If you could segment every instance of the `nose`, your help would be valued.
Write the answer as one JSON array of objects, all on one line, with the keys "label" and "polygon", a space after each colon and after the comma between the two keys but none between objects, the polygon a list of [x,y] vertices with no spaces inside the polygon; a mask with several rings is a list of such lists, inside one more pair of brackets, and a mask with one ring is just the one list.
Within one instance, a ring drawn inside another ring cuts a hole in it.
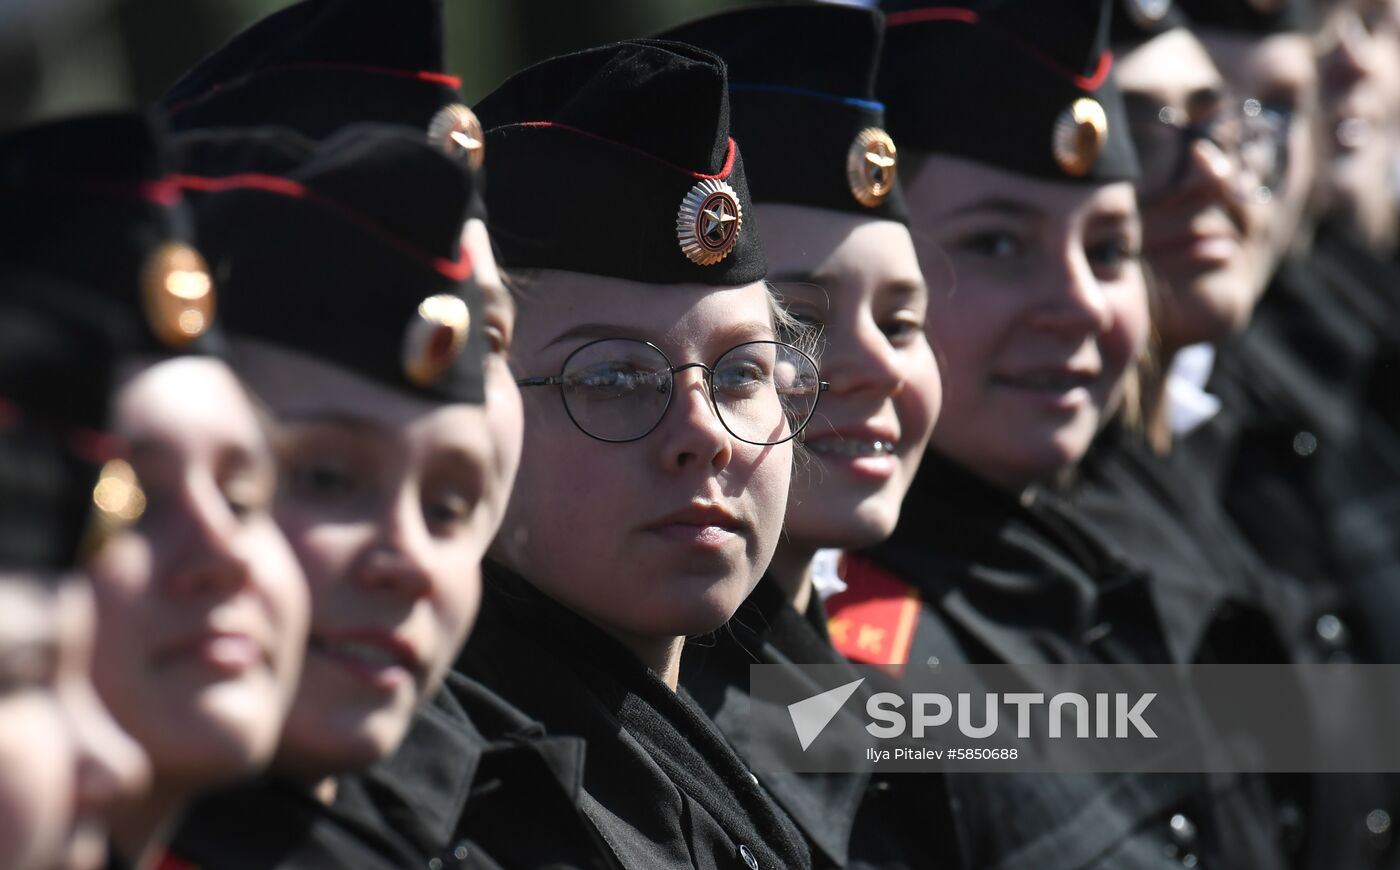
[{"label": "nose", "polygon": [[659,430],[663,469],[671,473],[707,465],[717,473],[727,467],[733,456],[733,438],[721,422],[707,392],[703,371],[697,367],[675,372],[675,391]]},{"label": "nose", "polygon": [[169,592],[178,598],[221,597],[229,595],[250,582],[251,566],[243,545],[242,520],[234,515],[218,485],[212,478],[194,477],[184,483],[169,506],[171,520],[165,532],[169,536],[166,544],[174,554],[167,576]]},{"label": "nose", "polygon": [[356,566],[355,578],[362,588],[375,594],[406,600],[428,596],[432,589],[432,576],[423,557],[431,542],[417,488],[406,485],[395,497],[387,498],[376,519],[375,532]]},{"label": "nose", "polygon": [[1326,66],[1328,77],[1334,85],[1350,85],[1367,75],[1371,68],[1371,59],[1369,54],[1370,38],[1363,23],[1355,12],[1341,12],[1336,32],[1336,43],[1326,59]]},{"label": "nose", "polygon": [[1107,332],[1113,324],[1113,314],[1107,294],[1093,270],[1081,245],[1075,243],[1055,269],[1047,269],[1041,280],[1043,289],[1041,302],[1034,310],[1031,321],[1036,330],[1060,335],[1074,340]]},{"label": "nose", "polygon": [[830,391],[833,395],[871,395],[883,398],[897,394],[903,387],[907,376],[897,350],[873,318],[866,316],[844,329],[827,327],[828,340],[821,359],[822,377],[831,384]]}]

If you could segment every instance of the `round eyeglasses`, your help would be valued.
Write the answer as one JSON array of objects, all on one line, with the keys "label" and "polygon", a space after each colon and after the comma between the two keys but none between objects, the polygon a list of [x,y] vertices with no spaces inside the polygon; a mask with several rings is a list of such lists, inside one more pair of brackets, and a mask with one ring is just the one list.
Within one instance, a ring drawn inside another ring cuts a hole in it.
[{"label": "round eyeglasses", "polygon": [[1229,162],[1235,175],[1234,181],[1241,197],[1257,192],[1253,188],[1275,186],[1280,179],[1285,156],[1282,150],[1286,138],[1281,141],[1282,120],[1278,113],[1254,100],[1237,101],[1226,99],[1201,121],[1190,123],[1186,111],[1170,106],[1160,106],[1151,111],[1145,102],[1129,101],[1129,126],[1138,153],[1141,172],[1138,187],[1143,199],[1150,202],[1163,197],[1182,183],[1188,174],[1192,149],[1197,141],[1208,141]]},{"label": "round eyeglasses", "polygon": [[558,386],[564,406],[572,422],[589,437],[606,442],[631,442],[645,437],[659,426],[672,400],[675,374],[694,367],[704,370],[710,405],[724,428],[738,440],[755,445],[778,445],[797,436],[813,416],[820,394],[830,388],[820,377],[816,361],[796,347],[776,341],[751,341],[729,349],[710,366],[698,362],[674,366],[659,347],[643,340],[614,338],[591,341],[574,350],[565,360],[560,375],[517,379],[519,387]]}]

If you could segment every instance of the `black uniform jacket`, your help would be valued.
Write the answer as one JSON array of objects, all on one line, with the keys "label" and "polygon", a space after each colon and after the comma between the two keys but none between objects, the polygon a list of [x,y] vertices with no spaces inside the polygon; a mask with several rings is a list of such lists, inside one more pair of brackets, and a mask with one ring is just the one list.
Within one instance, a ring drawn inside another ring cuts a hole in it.
[{"label": "black uniform jacket", "polygon": [[[896,533],[885,543],[853,558],[848,580],[854,588],[828,600],[833,626],[855,639],[863,627],[843,624],[845,602],[859,597],[858,575],[913,588],[919,605],[911,632],[895,631],[904,646],[875,653],[890,662],[922,664],[1165,663],[1171,658],[1145,575],[1096,535],[1064,503],[1044,492],[1019,497],[1002,491],[930,450],[905,501]],[[1271,833],[1257,827],[1257,797],[1232,778],[1180,774],[982,774],[948,773],[960,833],[973,867],[1036,870],[1208,867],[1278,868],[1284,862]]]},{"label": "black uniform jacket", "polygon": [[1284,663],[1306,658],[1298,648],[1310,626],[1307,595],[1297,579],[1275,572],[1258,556],[1203,479],[1181,453],[1156,454],[1139,434],[1116,422],[1105,429],[1080,467],[1071,503],[1090,526],[1149,572],[1149,585],[1161,620],[1172,660],[1181,663]]},{"label": "black uniform jacket", "polygon": [[[763,777],[768,791],[795,820],[812,846],[815,866],[833,868],[951,868],[960,866],[943,777],[932,774],[872,777],[870,773],[773,773]],[[741,750],[749,744],[749,665],[840,665],[846,661],[830,644],[826,631],[826,613],[815,594],[807,614],[796,612],[775,580],[766,575],[726,628],[690,644],[683,655],[681,683],[734,746]],[[814,684],[812,695],[822,690]]]},{"label": "black uniform jacket", "polygon": [[[1247,331],[1222,347],[1208,387],[1224,402],[1221,414],[1185,439],[1180,451],[1208,475],[1218,496],[1256,551],[1274,567],[1301,579],[1306,596],[1307,630],[1298,651],[1300,661],[1400,661],[1400,517],[1400,441],[1374,399],[1373,382],[1387,342],[1358,305],[1368,295],[1377,299],[1380,290],[1364,286],[1346,253],[1320,238],[1316,257],[1286,262],[1275,277]],[[1400,786],[1392,776],[1326,775],[1312,778],[1306,865],[1331,870],[1388,866],[1400,860],[1391,821],[1400,809]],[[1326,739],[1347,740],[1346,731],[1326,736],[1333,719],[1323,710],[1316,720]]]},{"label": "black uniform jacket", "polygon": [[482,612],[457,666],[460,673],[489,688],[555,736],[581,737],[588,743],[581,802],[584,810],[619,863],[626,868],[810,868],[811,856],[799,830],[759,784],[714,725],[682,689],[674,693],[633,654],[607,634],[500,567],[488,564]]}]

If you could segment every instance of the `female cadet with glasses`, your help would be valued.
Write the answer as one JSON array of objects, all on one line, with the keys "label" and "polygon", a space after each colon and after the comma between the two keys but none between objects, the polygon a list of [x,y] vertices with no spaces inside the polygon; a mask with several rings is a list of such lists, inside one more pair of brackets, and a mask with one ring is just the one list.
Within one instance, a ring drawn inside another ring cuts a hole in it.
[{"label": "female cadet with glasses", "polygon": [[811,860],[801,835],[677,681],[685,639],[723,626],[757,584],[777,544],[792,471],[792,440],[812,416],[821,386],[814,361],[782,340],[739,151],[729,134],[726,70],[714,55],[678,43],[636,40],[555,58],[516,74],[480,104],[491,182],[486,196],[492,231],[516,285],[517,321],[510,359],[523,391],[526,424],[521,470],[489,566],[482,615],[448,687],[470,677],[543,724],[548,733],[586,739],[581,806],[612,856],[625,867],[808,867]]},{"label": "female cadet with glasses", "polygon": [[114,372],[111,430],[129,446],[129,462],[98,484],[109,512],[136,520],[108,537],[88,562],[98,602],[93,681],[121,726],[138,741],[151,761],[152,787],[117,806],[112,827],[116,853],[138,868],[156,859],[185,805],[202,791],[257,774],[272,757],[299,676],[307,615],[305,580],[269,511],[277,474],[267,434],[242,386],[222,360],[209,354],[222,346],[215,321],[217,292],[201,257],[189,244],[189,217],[168,173],[168,158],[155,128],[140,116],[99,116],[51,123],[11,136],[1,157],[17,187],[9,201],[25,205],[24,220],[12,222],[3,242],[8,258],[50,270],[99,293],[141,329]]},{"label": "female cadet with glasses", "polygon": [[[742,143],[773,284],[786,310],[809,328],[820,331],[823,375],[831,384],[818,413],[801,435],[806,455],[798,461],[775,561],[728,627],[693,641],[682,658],[682,683],[738,749],[750,748],[749,665],[834,664],[842,661],[826,634],[826,617],[814,579],[818,549],[869,546],[890,534],[938,413],[941,380],[923,330],[928,294],[908,230],[894,143],[883,130],[883,112],[872,96],[884,18],[874,10],[814,4],[805,6],[764,6],[723,13],[667,31],[667,37],[717,52],[729,68],[732,129]],[[955,867],[956,846],[944,825],[940,777],[872,777],[867,774],[771,775],[763,782],[800,825],[820,866]]]},{"label": "female cadet with glasses", "polygon": [[[1161,622],[1143,572],[1109,541],[1094,533],[1057,494],[1057,484],[1074,473],[1096,435],[1122,403],[1128,370],[1144,348],[1148,331],[1147,291],[1138,261],[1141,231],[1133,187],[1138,168],[1106,46],[1108,3],[1017,1],[944,5],[886,2],[887,33],[878,91],[886,105],[890,130],[903,151],[912,233],[926,277],[948,259],[956,289],[932,295],[929,332],[944,372],[944,406],[930,445],[891,539],[847,563],[848,590],[827,600],[833,618],[856,621],[841,649],[854,659],[874,663],[1164,663],[1169,660]],[[1191,775],[967,773],[947,773],[960,832],[972,865],[1059,868],[1158,867],[1218,863],[1222,866],[1274,866],[1274,856],[1236,823],[1236,800],[1221,804],[1203,779]],[[866,649],[857,642],[864,628],[903,640],[898,648]],[[921,605],[906,605],[911,587]],[[951,86],[971,79],[978,88]]]},{"label": "female cadet with glasses", "polygon": [[[101,465],[118,459],[113,438],[105,432],[109,377],[122,337],[100,298],[40,269],[15,265],[0,255],[0,866],[4,870],[92,870],[103,865],[110,812],[116,802],[131,799],[147,784],[147,762],[135,743],[118,728],[98,698],[91,680],[91,651],[95,626],[91,587],[77,572],[81,559],[97,541],[103,521],[120,519],[100,514],[94,500]],[[7,221],[20,217],[4,209]]]}]

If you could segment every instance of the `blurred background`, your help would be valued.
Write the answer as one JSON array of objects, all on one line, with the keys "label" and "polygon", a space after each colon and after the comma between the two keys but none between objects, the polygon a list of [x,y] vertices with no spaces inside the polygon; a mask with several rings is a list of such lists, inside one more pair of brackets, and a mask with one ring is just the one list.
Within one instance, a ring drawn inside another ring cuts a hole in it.
[{"label": "blurred background", "polygon": [[[244,27],[269,12],[290,5],[291,0],[0,0],[0,128],[76,111],[149,105],[187,68]],[[684,20],[752,0],[445,0],[448,11],[450,71],[462,77],[467,101],[474,102],[512,72],[548,56],[613,40],[644,35]]]}]

